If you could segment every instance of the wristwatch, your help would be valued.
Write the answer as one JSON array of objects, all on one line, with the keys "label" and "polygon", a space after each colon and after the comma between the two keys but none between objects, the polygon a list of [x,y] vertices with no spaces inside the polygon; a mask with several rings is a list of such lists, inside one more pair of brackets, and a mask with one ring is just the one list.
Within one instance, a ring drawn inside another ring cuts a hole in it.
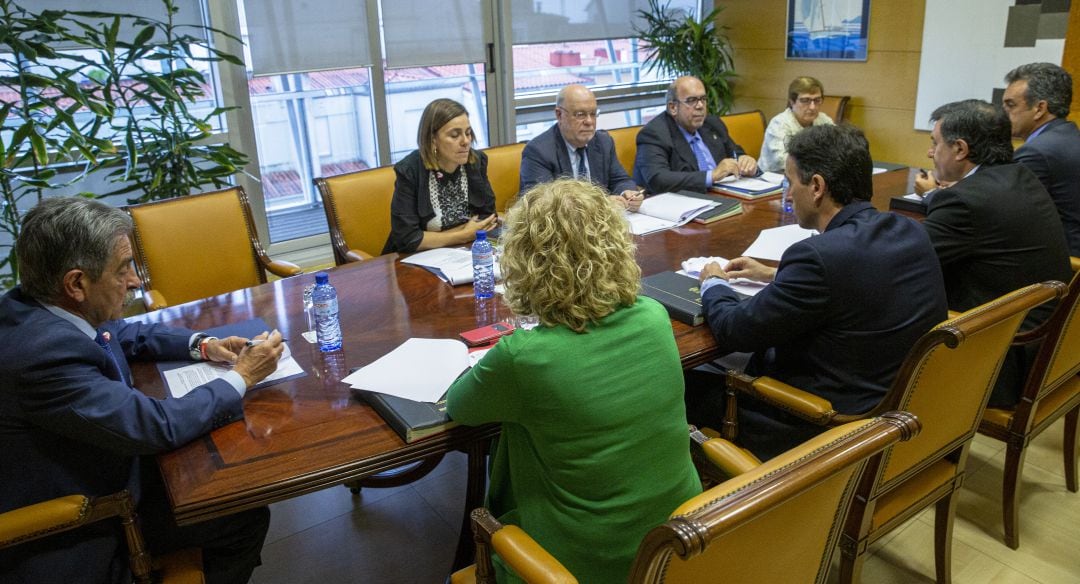
[{"label": "wristwatch", "polygon": [[198,333],[193,336],[191,343],[189,346],[189,354],[192,360],[208,360],[205,349],[205,346],[209,341],[217,338],[204,333]]}]

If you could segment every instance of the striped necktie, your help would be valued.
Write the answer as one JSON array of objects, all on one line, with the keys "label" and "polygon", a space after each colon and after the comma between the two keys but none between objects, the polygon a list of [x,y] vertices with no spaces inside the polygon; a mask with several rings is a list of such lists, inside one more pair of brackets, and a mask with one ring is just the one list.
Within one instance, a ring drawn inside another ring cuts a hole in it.
[{"label": "striped necktie", "polygon": [[577,171],[575,174],[575,178],[586,180],[589,178],[585,157],[585,147],[580,147],[575,150],[577,157]]}]

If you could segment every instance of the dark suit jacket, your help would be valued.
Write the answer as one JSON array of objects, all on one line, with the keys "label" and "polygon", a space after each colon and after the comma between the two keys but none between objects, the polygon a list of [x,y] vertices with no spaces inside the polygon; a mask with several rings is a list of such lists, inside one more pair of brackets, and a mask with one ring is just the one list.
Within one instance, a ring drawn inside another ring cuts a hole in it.
[{"label": "dark suit jacket", "polygon": [[[382,253],[399,252],[408,253],[415,252],[423,237],[424,226],[435,216],[428,181],[430,171],[424,168],[418,149],[394,165],[396,176],[395,187],[391,204],[391,231]],[[485,217],[495,213],[495,195],[487,177],[487,157],[483,152],[475,151],[477,163],[464,165],[468,184],[469,214]]]},{"label": "dark suit jacket", "polygon": [[[715,285],[707,290],[702,300],[707,320],[722,352],[755,352],[747,369],[753,375],[767,375],[828,399],[842,413],[863,413],[878,404],[892,383],[905,356],[920,336],[947,317],[944,283],[929,239],[915,221],[892,213],[879,213],[867,201],[848,204],[832,219],[824,233],[794,244],[783,254],[774,282],[744,302],[727,286]],[[739,442],[763,458],[770,458],[824,430],[743,395],[739,399]]]},{"label": "dark suit jacket", "polygon": [[[931,238],[943,271],[950,310],[965,311],[1022,287],[1047,280],[1069,281],[1071,274],[1066,243],[1058,214],[1048,194],[1036,177],[1025,167],[1015,163],[995,166],[982,166],[973,174],[950,187],[936,192],[930,201],[924,225]],[[1014,406],[1019,397],[1019,392],[1030,351],[1013,350],[1003,365],[990,401],[993,406]],[[1025,329],[1045,320],[1053,309],[1045,304],[1031,311],[1024,325]]]},{"label": "dark suit jacket", "polygon": [[[227,381],[216,380],[179,399],[153,400],[122,382],[114,362],[100,346],[69,322],[55,316],[17,288],[0,298],[0,445],[0,512],[56,497],[73,494],[104,495],[127,488],[139,496],[138,456],[172,450],[243,415],[241,398]],[[108,582],[125,573],[126,560],[115,555],[127,553],[115,524],[104,523],[0,551],[0,582]],[[117,321],[105,325],[112,333],[111,345],[126,379],[132,379],[125,358],[188,360],[188,341],[193,331]]]},{"label": "dark suit jacket", "polygon": [[[573,177],[573,167],[568,154],[566,142],[562,137],[556,123],[551,128],[529,141],[523,151],[520,173],[521,189],[523,193],[536,184],[547,182],[559,177]],[[619,194],[626,190],[636,190],[636,185],[621,165],[617,158],[613,139],[604,130],[597,130],[596,134],[586,145],[586,156],[588,161],[590,181],[604,188],[612,194]]]},{"label": "dark suit jacket", "polygon": [[[633,178],[637,184],[644,185],[650,193],[676,192],[680,190],[706,192],[705,172],[698,170],[698,163],[693,151],[673,117],[666,112],[658,115],[640,130],[636,138],[637,150],[633,173]],[[717,163],[726,158],[736,157],[745,153],[743,149],[732,141],[725,125],[717,116],[708,115],[699,131],[700,135]]]},{"label": "dark suit jacket", "polygon": [[1080,132],[1074,123],[1061,118],[1050,121],[1041,133],[1015,151],[1013,161],[1022,164],[1033,172],[1046,189],[1057,208],[1071,255],[1080,256]]}]

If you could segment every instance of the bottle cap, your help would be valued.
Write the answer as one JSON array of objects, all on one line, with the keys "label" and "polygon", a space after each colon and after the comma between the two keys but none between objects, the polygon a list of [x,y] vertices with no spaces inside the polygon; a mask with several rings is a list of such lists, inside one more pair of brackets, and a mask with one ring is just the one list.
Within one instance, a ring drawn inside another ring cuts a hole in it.
[{"label": "bottle cap", "polygon": [[316,285],[322,285],[328,283],[328,274],[325,272],[319,272],[315,274]]},{"label": "bottle cap", "polygon": [[475,241],[483,241],[487,239],[487,234],[486,230],[477,230],[475,234]]}]

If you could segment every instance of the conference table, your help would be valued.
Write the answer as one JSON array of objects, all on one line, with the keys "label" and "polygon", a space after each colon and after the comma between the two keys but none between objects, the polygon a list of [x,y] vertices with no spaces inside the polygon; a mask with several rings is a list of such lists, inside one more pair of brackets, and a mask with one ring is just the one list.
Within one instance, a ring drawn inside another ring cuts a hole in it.
[{"label": "conference table", "polygon": [[[458,450],[468,454],[468,482],[455,568],[472,563],[472,542],[467,511],[482,504],[486,480],[485,451],[490,440],[498,434],[498,426],[460,427],[407,445],[367,404],[353,397],[341,380],[351,369],[371,363],[410,338],[456,338],[460,332],[509,318],[511,313],[498,301],[476,302],[470,286],[452,287],[421,268],[401,263],[396,253],[327,270],[338,292],[343,334],[343,351],[324,354],[300,335],[310,328],[302,300],[303,288],[314,279],[309,273],[141,315],[132,319],[202,330],[256,318],[281,331],[299,365],[308,373],[249,393],[244,399],[244,419],[219,429],[175,451],[160,455],[158,460],[177,521],[190,524],[350,482]],[[698,256],[736,257],[751,244],[761,230],[795,221],[790,213],[782,213],[779,199],[743,203],[743,214],[705,225],[693,223],[670,230],[636,237],[638,260],[644,275],[678,269],[682,259]],[[719,357],[708,327],[693,327],[671,321],[684,367],[693,367]],[[914,171],[905,168],[874,175],[874,205],[887,210],[889,197],[910,192]],[[137,388],[154,397],[165,397],[167,389],[153,364],[139,363],[133,367]]]}]

